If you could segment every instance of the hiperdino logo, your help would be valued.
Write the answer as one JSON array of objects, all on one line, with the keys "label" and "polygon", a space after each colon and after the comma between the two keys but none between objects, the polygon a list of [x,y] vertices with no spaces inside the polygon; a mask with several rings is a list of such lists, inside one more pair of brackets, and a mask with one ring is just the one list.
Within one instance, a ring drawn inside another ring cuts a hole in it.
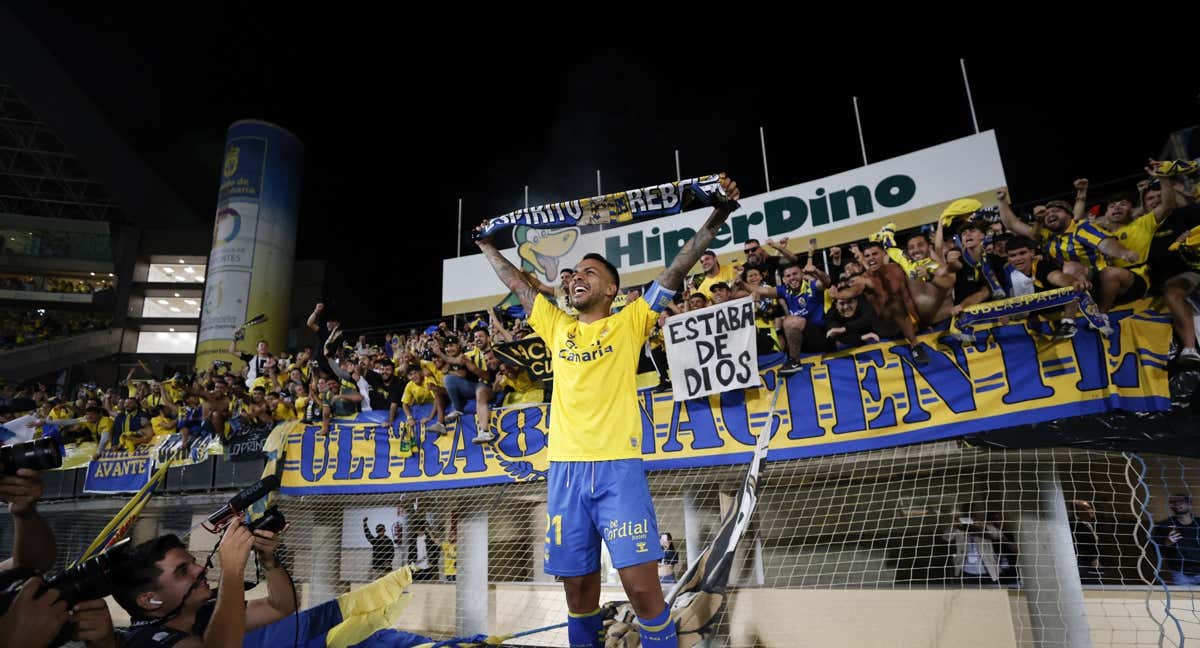
[{"label": "hiperdino logo", "polygon": [[[715,250],[743,243],[750,238],[749,227],[765,223],[768,237],[784,236],[799,229],[806,224],[818,228],[872,214],[879,208],[893,209],[909,203],[916,194],[916,181],[910,176],[898,174],[884,178],[873,187],[858,185],[830,191],[818,186],[809,196],[785,196],[765,201],[761,210],[735,216],[719,230],[710,247]],[[618,268],[654,263],[670,264],[695,231],[689,227],[675,230],[652,227],[648,236],[639,230],[607,237],[605,241],[605,257]]]}]

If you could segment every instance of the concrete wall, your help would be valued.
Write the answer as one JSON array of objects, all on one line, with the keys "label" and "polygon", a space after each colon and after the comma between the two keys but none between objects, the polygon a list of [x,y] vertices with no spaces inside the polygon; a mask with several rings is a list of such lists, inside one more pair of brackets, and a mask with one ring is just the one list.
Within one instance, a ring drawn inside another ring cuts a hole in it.
[{"label": "concrete wall", "polygon": [[[730,647],[793,648],[836,646],[840,648],[962,648],[1014,648],[1034,645],[1023,594],[1006,590],[804,590],[748,589],[736,592],[730,602],[729,643]],[[1088,590],[1085,595],[1094,648],[1159,648],[1159,625],[1147,613],[1146,594],[1135,590]],[[563,621],[567,612],[560,585],[496,585],[491,588],[489,604],[493,612],[488,632],[496,634],[526,630]],[[403,612],[397,628],[447,637],[455,631],[455,600],[453,583],[419,584],[412,585],[413,601]],[[523,645],[557,646],[566,645],[566,633],[560,629],[520,639]],[[1183,622],[1185,640],[1200,641],[1200,623],[1193,612],[1178,614]],[[1155,592],[1148,603],[1154,618],[1163,619],[1163,596]],[[127,624],[128,616],[109,599],[116,626]],[[617,600],[623,598],[619,587],[604,587],[602,600]],[[246,594],[249,600],[267,595],[264,585]],[[1172,638],[1164,645],[1177,645]]]},{"label": "concrete wall", "polygon": [[[728,645],[767,648],[837,647],[842,648],[961,648],[1010,648],[1033,645],[1032,630],[1023,593],[1002,589],[801,589],[748,588],[734,592],[729,601]],[[1147,599],[1144,590],[1086,590],[1085,597],[1094,648],[1158,648],[1159,627],[1147,613]],[[489,634],[501,634],[563,622],[567,614],[560,584],[537,585],[492,585],[489,595],[490,616]],[[442,635],[452,634],[455,625],[454,584],[446,583],[412,585],[413,599],[397,626],[404,630]],[[1181,601],[1177,592],[1174,603],[1187,640],[1200,641],[1200,623],[1193,612],[1178,611],[1181,604],[1191,610],[1191,601]],[[523,645],[565,646],[565,631],[553,631],[520,639]],[[1163,618],[1163,595],[1159,592],[1150,595],[1149,609],[1154,618]],[[602,601],[624,599],[620,587],[604,586]]]}]

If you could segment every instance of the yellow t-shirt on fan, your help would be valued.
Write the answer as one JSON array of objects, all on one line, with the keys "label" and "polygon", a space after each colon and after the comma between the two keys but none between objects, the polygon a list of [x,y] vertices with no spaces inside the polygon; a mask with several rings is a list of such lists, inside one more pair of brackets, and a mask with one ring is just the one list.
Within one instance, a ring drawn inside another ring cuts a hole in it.
[{"label": "yellow t-shirt on fan", "polygon": [[416,383],[411,381],[406,384],[402,395],[401,402],[406,405],[426,404],[434,402],[435,398],[434,394],[428,385]]},{"label": "yellow t-shirt on fan", "polygon": [[1140,276],[1149,283],[1148,267],[1147,263],[1150,246],[1160,225],[1154,213],[1150,212],[1141,216],[1111,232],[1124,246],[1138,254],[1138,261],[1130,262],[1120,259],[1113,259],[1112,265],[1123,267]]},{"label": "yellow t-shirt on fan", "polygon": [[732,263],[720,267],[716,275],[711,277],[706,275],[694,292],[702,293],[711,300],[711,289],[713,284],[718,283],[724,283],[730,286],[736,276]]}]

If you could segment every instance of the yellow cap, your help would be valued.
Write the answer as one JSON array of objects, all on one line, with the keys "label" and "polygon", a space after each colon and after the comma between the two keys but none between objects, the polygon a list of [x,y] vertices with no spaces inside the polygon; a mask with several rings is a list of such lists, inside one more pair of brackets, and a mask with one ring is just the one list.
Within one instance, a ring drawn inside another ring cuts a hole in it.
[{"label": "yellow cap", "polygon": [[972,214],[982,208],[982,203],[977,200],[969,198],[954,200],[942,213],[940,218],[943,226],[947,226],[954,222],[958,218]]}]

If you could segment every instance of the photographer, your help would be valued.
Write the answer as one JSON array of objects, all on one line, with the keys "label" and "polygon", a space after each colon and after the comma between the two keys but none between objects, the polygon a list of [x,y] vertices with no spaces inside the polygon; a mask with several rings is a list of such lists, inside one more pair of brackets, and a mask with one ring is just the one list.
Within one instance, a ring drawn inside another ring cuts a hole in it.
[{"label": "photographer", "polygon": [[[265,531],[251,532],[236,518],[226,530],[219,546],[220,562],[219,589],[211,590],[206,579],[206,566],[197,562],[177,536],[169,535],[146,542],[134,548],[124,588],[113,597],[131,615],[132,625],[124,634],[124,648],[163,647],[175,646],[179,648],[241,646],[246,632],[281,620],[295,610],[295,592],[290,577],[274,556],[279,540],[277,534]],[[267,582],[268,596],[263,599],[245,602],[243,575],[252,549],[257,552]]]},{"label": "photographer", "polygon": [[48,646],[52,644],[69,618],[68,608],[56,590],[51,589],[39,594],[43,581],[37,577],[28,578],[21,583],[17,571],[0,573],[0,587],[5,587],[5,596],[13,596],[5,612],[0,615],[0,644],[7,646]]},{"label": "photographer", "polygon": [[[20,570],[0,573],[0,593],[8,604],[6,609],[0,613],[0,645],[33,648],[62,645],[69,640],[81,641],[89,648],[114,648],[118,646],[111,617],[106,603],[101,599],[82,601],[71,607],[53,587],[41,592],[44,582],[40,577],[30,577],[21,582]],[[68,632],[63,631],[69,625]]]},{"label": "photographer", "polygon": [[65,624],[70,623],[75,626],[69,637],[82,641],[90,648],[112,648],[116,646],[112,622],[106,604],[101,600],[82,601],[71,608],[56,589],[40,591],[45,581],[31,574],[45,572],[53,565],[56,554],[56,543],[53,534],[43,518],[36,512],[36,502],[44,492],[40,472],[21,467],[16,474],[0,477],[0,500],[7,501],[13,520],[14,537],[12,557],[0,563],[0,645],[35,647],[57,645],[62,638],[60,634]]}]

